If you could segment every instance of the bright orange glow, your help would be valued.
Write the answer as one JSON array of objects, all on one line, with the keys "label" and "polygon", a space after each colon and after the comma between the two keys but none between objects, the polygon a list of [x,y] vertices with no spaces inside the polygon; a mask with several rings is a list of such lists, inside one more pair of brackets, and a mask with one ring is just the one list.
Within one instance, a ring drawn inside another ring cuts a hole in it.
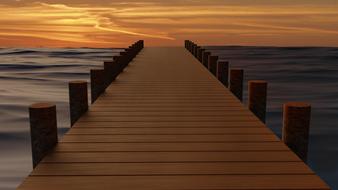
[{"label": "bright orange glow", "polygon": [[230,45],[266,45],[289,46],[338,46],[338,5],[332,4],[307,4],[303,5],[299,4],[294,5],[289,3],[280,5],[268,4],[241,4],[231,5],[221,1],[211,1],[203,0],[187,3],[165,3],[153,0],[141,3],[133,2],[97,4],[93,3],[81,4],[67,3],[62,0],[60,4],[39,2],[33,3],[9,3],[0,5],[0,43],[4,46],[27,46],[38,47],[42,46],[57,47],[122,47],[138,39],[144,39],[148,45],[182,45],[183,39],[191,39],[203,44]]}]

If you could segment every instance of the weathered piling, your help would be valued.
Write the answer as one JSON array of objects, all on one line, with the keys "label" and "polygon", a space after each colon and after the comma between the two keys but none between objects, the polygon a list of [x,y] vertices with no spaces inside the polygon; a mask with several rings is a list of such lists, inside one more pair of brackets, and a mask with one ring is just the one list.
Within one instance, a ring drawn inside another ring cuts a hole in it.
[{"label": "weathered piling", "polygon": [[191,52],[192,44],[193,43],[189,40],[188,39],[187,50]]},{"label": "weathered piling", "polygon": [[140,50],[144,48],[144,40],[139,40],[140,46]]},{"label": "weathered piling", "polygon": [[200,50],[199,48],[197,59],[202,63],[203,52],[206,50],[202,48]]},{"label": "weathered piling", "polygon": [[215,76],[217,75],[217,68],[218,56],[208,56],[208,68],[211,73]]},{"label": "weathered piling", "polygon": [[190,50],[191,45],[191,41],[189,40],[185,40],[185,48],[188,50]]},{"label": "weathered piling", "polygon": [[203,65],[207,68],[208,68],[208,64],[209,56],[212,54],[209,52],[205,51],[203,52],[202,61]]},{"label": "weathered piling", "polygon": [[194,52],[196,47],[198,46],[193,42],[192,45],[191,54],[193,54],[193,52]]},{"label": "weathered piling", "polygon": [[117,67],[116,63],[113,61],[106,62],[108,61],[104,62],[104,74],[105,78],[104,80],[106,84],[106,86],[109,86],[115,79],[118,74]]},{"label": "weathered piling", "polygon": [[114,68],[116,73],[115,74],[114,78],[116,78],[118,74],[120,74],[123,70],[123,66],[122,68],[123,63],[122,60],[121,55],[117,55],[119,56],[113,56],[113,61],[115,65]]},{"label": "weathered piling", "polygon": [[192,52],[193,46],[193,42],[190,41],[189,45],[188,48],[189,46],[189,51]]},{"label": "weathered piling", "polygon": [[243,85],[244,71],[241,69],[231,69],[230,72],[230,90],[241,102],[243,98]]},{"label": "weathered piling", "polygon": [[88,99],[87,86],[87,82],[85,81],[73,81],[69,83],[69,99],[70,111],[71,127],[88,109]]},{"label": "weathered piling", "polygon": [[128,48],[124,50],[125,52],[126,65],[127,67],[132,59],[131,54],[130,56],[130,51]]},{"label": "weathered piling", "polygon": [[229,62],[225,61],[218,61],[217,66],[217,77],[220,82],[226,87],[228,87],[229,75]]},{"label": "weathered piling", "polygon": [[57,132],[57,124],[56,107],[54,104],[46,103],[38,103],[30,106],[29,109],[30,127],[32,155],[33,167],[34,169],[38,164],[51,149],[56,145],[58,141]]},{"label": "weathered piling", "polygon": [[253,80],[248,82],[248,104],[249,110],[251,110],[264,124],[266,120],[266,119],[267,91],[267,83],[266,81],[258,80]]},{"label": "weathered piling", "polygon": [[106,86],[105,81],[106,75],[105,70],[101,69],[93,69],[90,71],[91,89],[91,103],[94,103],[99,96],[105,91]]},{"label": "weathered piling", "polygon": [[282,138],[285,144],[294,152],[305,162],[307,161],[308,144],[309,138],[310,121],[311,115],[311,105],[307,103],[299,102],[292,102],[284,104],[283,109],[283,123]]},{"label": "weathered piling", "polygon": [[127,63],[126,54],[126,52],[120,52],[119,61],[119,63],[121,67],[121,73],[127,65],[128,61]]},{"label": "weathered piling", "polygon": [[195,58],[198,58],[198,53],[201,48],[202,47],[198,46],[195,48],[194,54]]},{"label": "weathered piling", "polygon": [[196,50],[197,46],[194,42],[193,45],[192,52],[191,52],[192,54],[193,56]]}]

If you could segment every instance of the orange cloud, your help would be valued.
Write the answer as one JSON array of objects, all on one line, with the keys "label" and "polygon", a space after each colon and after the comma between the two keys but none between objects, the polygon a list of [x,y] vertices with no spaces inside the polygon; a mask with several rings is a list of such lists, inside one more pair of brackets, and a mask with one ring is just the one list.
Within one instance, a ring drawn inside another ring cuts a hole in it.
[{"label": "orange cloud", "polygon": [[38,3],[25,4],[18,7],[11,5],[0,5],[1,16],[0,21],[0,43],[4,46],[58,46],[77,47],[81,46],[102,47],[109,47],[124,46],[137,39],[145,39],[148,45],[181,45],[184,39],[193,39],[205,44],[267,45],[305,45],[338,46],[338,6],[320,5],[273,5],[227,5],[220,3],[206,3],[207,1],[202,0],[198,2],[193,2],[176,5],[173,3],[169,4],[158,2],[133,2],[117,3],[97,6],[85,5]]}]

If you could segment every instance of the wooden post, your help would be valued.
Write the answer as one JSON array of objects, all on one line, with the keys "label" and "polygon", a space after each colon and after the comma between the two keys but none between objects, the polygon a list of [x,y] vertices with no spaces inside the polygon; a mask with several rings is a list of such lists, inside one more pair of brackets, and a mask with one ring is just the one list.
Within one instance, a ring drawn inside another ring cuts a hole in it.
[{"label": "wooden post", "polygon": [[106,76],[105,70],[101,69],[93,69],[90,71],[91,87],[91,103],[94,103],[99,96],[104,92],[106,87],[107,87],[105,81],[105,74]]},{"label": "wooden post", "polygon": [[196,46],[194,42],[191,42],[191,48],[190,51],[192,55]]},{"label": "wooden post", "polygon": [[230,72],[230,90],[241,102],[243,98],[243,82],[244,74],[243,76],[244,71],[241,69],[231,69]]},{"label": "wooden post", "polygon": [[217,74],[217,66],[218,56],[209,56],[208,59],[208,68],[212,74],[214,74],[215,77]]},{"label": "wooden post", "polygon": [[212,54],[209,52],[204,51],[203,53],[202,60],[203,65],[207,68],[208,68],[208,64],[209,56]]},{"label": "wooden post", "polygon": [[121,70],[122,68],[121,73],[125,67],[126,67],[128,63],[127,64],[126,52],[122,51],[124,52],[120,52],[119,64],[121,65]]},{"label": "wooden post", "polygon": [[265,81],[257,80],[253,80],[248,82],[248,104],[249,110],[251,110],[264,124],[266,120],[266,119],[267,91],[267,82]]},{"label": "wooden post", "polygon": [[69,83],[69,96],[70,112],[71,126],[73,126],[76,121],[88,110],[88,101],[87,82],[85,81],[73,81]]},{"label": "wooden post", "polygon": [[108,86],[115,80],[117,73],[117,71],[116,66],[114,61],[110,61],[108,62],[104,62],[104,71],[105,77],[104,81],[106,84],[106,86]]},{"label": "wooden post", "polygon": [[201,48],[200,46],[197,46],[194,53],[195,58],[197,58],[198,54],[198,53]]},{"label": "wooden post", "polygon": [[116,67],[115,66],[116,72],[116,76],[118,76],[122,71],[123,70],[122,65],[121,56],[113,56],[113,61]]},{"label": "wooden post", "polygon": [[144,47],[144,40],[140,40],[140,46],[141,48],[139,49],[143,49]]},{"label": "wooden post", "polygon": [[198,60],[202,63],[202,59],[203,53],[205,50],[206,49],[201,49],[203,48],[199,49],[198,56],[197,55]]},{"label": "wooden post", "polygon": [[29,109],[30,127],[31,141],[33,168],[35,168],[38,164],[51,149],[56,145],[58,141],[57,130],[57,124],[56,107],[54,104],[46,103],[38,103],[30,106]]},{"label": "wooden post", "polygon": [[193,56],[195,51],[196,51],[197,46],[194,42],[193,46],[191,54],[192,52]]},{"label": "wooden post", "polygon": [[311,105],[307,103],[299,102],[292,102],[284,104],[283,115],[283,129],[282,138],[285,144],[301,158],[305,163],[307,160],[308,145],[309,137],[309,133],[311,113]]},{"label": "wooden post", "polygon": [[218,61],[217,66],[217,77],[220,82],[226,87],[228,87],[229,69],[229,62],[223,61]]},{"label": "wooden post", "polygon": [[125,49],[125,56],[127,66],[131,61],[132,59],[131,56],[130,51],[127,47],[127,49]]}]

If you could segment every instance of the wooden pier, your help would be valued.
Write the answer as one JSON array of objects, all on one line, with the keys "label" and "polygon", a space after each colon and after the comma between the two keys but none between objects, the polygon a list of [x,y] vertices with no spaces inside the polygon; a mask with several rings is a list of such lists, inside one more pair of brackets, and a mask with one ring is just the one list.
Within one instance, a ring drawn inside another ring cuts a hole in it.
[{"label": "wooden pier", "polygon": [[35,168],[32,172],[18,188],[20,190],[78,190],[101,189],[129,190],[133,189],[144,190],[247,190],[251,189],[278,190],[296,189],[301,190],[324,190],[329,188],[322,180],[277,137],[213,75],[193,56],[184,47],[145,47],[134,59],[88,110],[73,126]]}]

